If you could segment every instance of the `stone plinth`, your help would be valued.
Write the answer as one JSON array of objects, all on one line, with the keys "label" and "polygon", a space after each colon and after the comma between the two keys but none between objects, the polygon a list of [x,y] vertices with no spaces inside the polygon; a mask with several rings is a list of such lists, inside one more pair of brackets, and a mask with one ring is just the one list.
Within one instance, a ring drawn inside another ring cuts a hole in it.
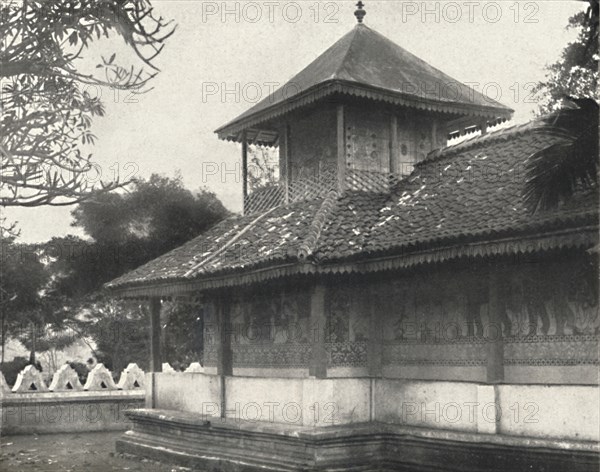
[{"label": "stone plinth", "polygon": [[326,427],[311,427],[274,423],[239,421],[230,419],[210,418],[205,415],[162,410],[137,410],[125,412],[133,424],[133,430],[126,433],[117,442],[117,451],[140,455],[207,471],[263,471],[267,470],[290,471],[402,471],[429,470],[444,471],[529,472],[533,470],[581,472],[597,469],[600,463],[598,444],[593,442],[558,441],[460,432],[413,427],[375,422]]}]

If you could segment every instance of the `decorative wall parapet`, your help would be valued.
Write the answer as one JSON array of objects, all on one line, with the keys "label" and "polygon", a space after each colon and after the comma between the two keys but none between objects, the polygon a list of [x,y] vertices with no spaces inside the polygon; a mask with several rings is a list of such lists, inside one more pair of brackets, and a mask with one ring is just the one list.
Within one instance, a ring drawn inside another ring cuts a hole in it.
[{"label": "decorative wall parapet", "polygon": [[187,373],[204,373],[204,369],[202,365],[198,362],[192,362],[184,372]]},{"label": "decorative wall parapet", "polygon": [[144,381],[145,373],[138,365],[134,363],[130,363],[122,372],[117,386],[121,390],[125,390],[144,389]]},{"label": "decorative wall parapet", "polygon": [[0,392],[2,393],[6,393],[10,392],[10,388],[7,382],[6,381],[4,376],[2,372],[0,372]]},{"label": "decorative wall parapet", "polygon": [[83,385],[81,385],[77,372],[68,364],[64,364],[54,374],[48,390],[55,392],[62,391],[79,391],[83,390]]},{"label": "decorative wall parapet", "polygon": [[36,391],[40,392],[49,391],[43,379],[42,374],[34,365],[28,365],[18,374],[16,382],[12,389],[12,392],[29,392]]},{"label": "decorative wall parapet", "polygon": [[[89,393],[120,390],[133,392],[142,392],[145,388],[145,372],[135,363],[129,363],[121,373],[117,384],[114,380],[112,372],[99,362],[89,373],[84,386],[81,382],[78,373],[68,363],[61,366],[53,375],[49,386],[45,381],[42,373],[34,365],[28,365],[18,374],[17,379],[12,388],[0,370],[0,392],[16,398],[17,394],[37,395],[44,392],[50,394],[54,392],[69,393],[76,395],[85,391]],[[164,373],[204,373],[204,367],[198,362],[191,363],[184,372],[178,372],[166,362],[161,365]]]},{"label": "decorative wall parapet", "polygon": [[113,380],[111,372],[101,363],[99,363],[91,370],[89,374],[86,382],[84,386],[84,390],[117,390],[117,387]]}]

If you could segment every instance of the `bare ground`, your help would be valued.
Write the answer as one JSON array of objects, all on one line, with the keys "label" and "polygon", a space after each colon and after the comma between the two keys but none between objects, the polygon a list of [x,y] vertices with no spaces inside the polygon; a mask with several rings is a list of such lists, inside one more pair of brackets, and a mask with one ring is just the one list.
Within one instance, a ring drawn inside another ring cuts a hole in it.
[{"label": "bare ground", "polygon": [[102,433],[76,433],[20,436],[9,436],[0,438],[0,470],[10,472],[31,472],[35,471],[50,472],[99,472],[120,471],[175,472],[190,471],[190,469],[164,464],[153,461],[115,453],[115,441],[122,432],[104,432]]}]

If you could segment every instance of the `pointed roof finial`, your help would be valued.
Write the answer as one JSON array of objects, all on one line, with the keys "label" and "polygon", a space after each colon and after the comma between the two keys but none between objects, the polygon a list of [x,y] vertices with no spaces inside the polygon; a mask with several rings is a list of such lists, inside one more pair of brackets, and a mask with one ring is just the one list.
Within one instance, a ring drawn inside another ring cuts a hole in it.
[{"label": "pointed roof finial", "polygon": [[366,11],[363,10],[364,5],[362,1],[359,1],[356,5],[358,8],[354,13],[358,21],[358,23],[362,23],[363,21],[364,16],[366,15]]}]

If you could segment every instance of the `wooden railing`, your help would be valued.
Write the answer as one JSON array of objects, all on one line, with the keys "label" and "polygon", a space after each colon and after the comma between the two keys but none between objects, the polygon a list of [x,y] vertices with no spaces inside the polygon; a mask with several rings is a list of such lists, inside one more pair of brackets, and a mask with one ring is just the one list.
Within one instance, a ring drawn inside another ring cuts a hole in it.
[{"label": "wooden railing", "polygon": [[351,169],[346,169],[345,190],[360,191],[375,193],[388,193],[397,185],[399,178],[394,174],[375,171],[371,171]]},{"label": "wooden railing", "polygon": [[260,213],[285,203],[285,187],[281,185],[281,182],[276,184],[272,184],[266,187],[255,190],[247,196],[244,202],[244,214]]},{"label": "wooden railing", "polygon": [[336,174],[327,174],[317,177],[299,179],[291,182],[288,187],[289,197],[289,202],[307,201],[324,198],[329,191],[336,188],[337,184]]},{"label": "wooden railing", "polygon": [[[264,212],[282,204],[313,200],[325,197],[328,192],[338,188],[337,174],[331,173],[324,175],[293,180],[286,188],[285,182],[280,182],[252,191],[246,198],[244,202],[244,214],[250,214]],[[373,193],[390,193],[399,181],[399,176],[389,173],[351,169],[347,169],[345,177],[344,190],[368,192]]]}]

